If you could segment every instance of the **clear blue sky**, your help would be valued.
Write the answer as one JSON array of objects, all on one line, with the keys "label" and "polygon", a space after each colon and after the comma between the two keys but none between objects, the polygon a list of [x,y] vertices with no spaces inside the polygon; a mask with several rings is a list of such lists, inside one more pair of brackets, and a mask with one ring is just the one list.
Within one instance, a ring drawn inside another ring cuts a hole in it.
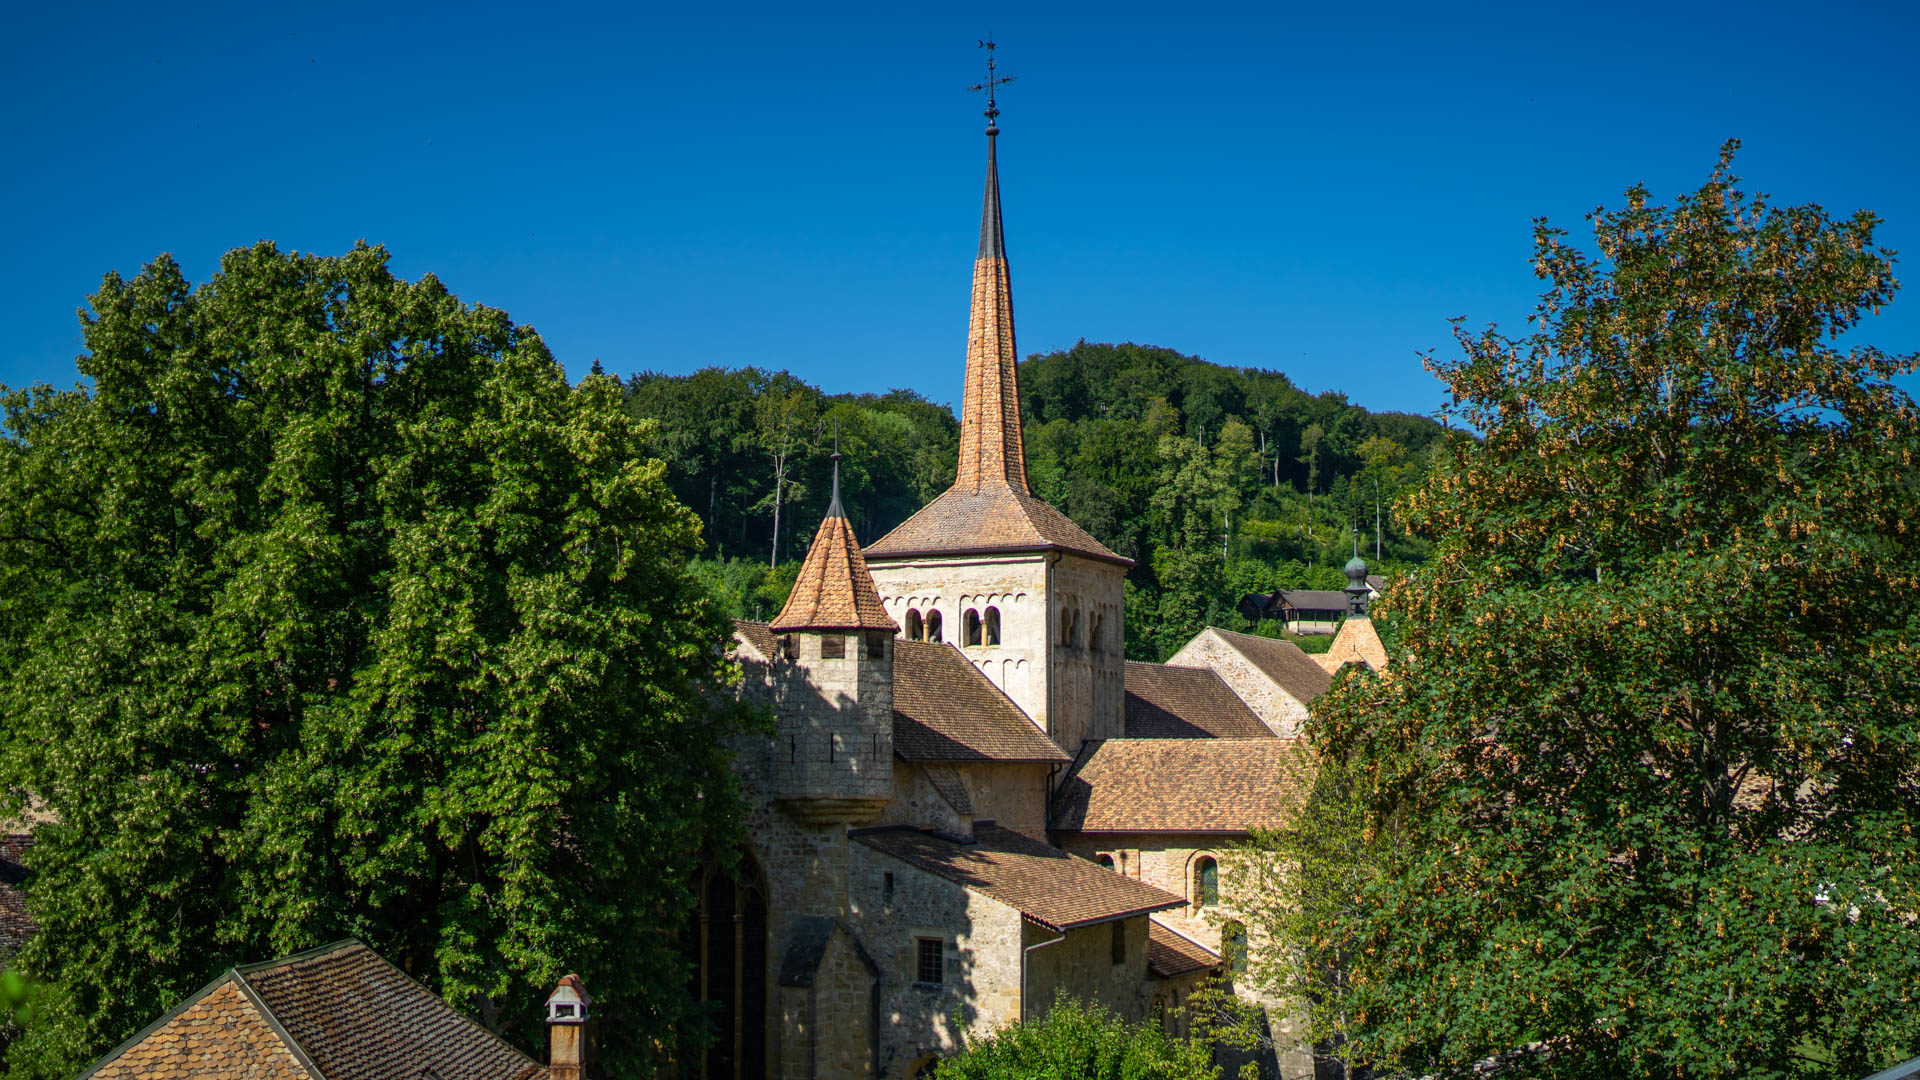
[{"label": "clear blue sky", "polygon": [[[1530,218],[1545,214],[1568,226],[1637,180],[1668,197],[1704,181],[1723,138],[1745,139],[1739,172],[1778,200],[1880,212],[1886,246],[1920,252],[1920,20],[1913,5],[1321,5],[1201,15],[1104,3],[1055,8],[989,3],[960,15],[894,15],[895,4],[816,15],[633,6],[246,5],[11,4],[1,76],[0,383],[73,382],[80,339],[74,311],[109,268],[127,274],[165,250],[203,281],[224,250],[268,237],[285,248],[337,254],[361,238],[388,245],[403,276],[435,272],[459,294],[536,326],[575,375],[598,357],[615,373],[750,364],[787,368],[831,391],[913,387],[940,401],[957,401],[983,160],[976,39],[992,31],[1013,84],[1002,97],[1001,173],[1023,353],[1089,340],[1157,343],[1224,363],[1282,369],[1309,390],[1340,389],[1368,407],[1431,412],[1444,396],[1415,353],[1449,345],[1447,316],[1519,329],[1539,287],[1528,264]],[[1907,262],[1910,291],[1856,337],[1895,351],[1920,350],[1920,271]]]}]

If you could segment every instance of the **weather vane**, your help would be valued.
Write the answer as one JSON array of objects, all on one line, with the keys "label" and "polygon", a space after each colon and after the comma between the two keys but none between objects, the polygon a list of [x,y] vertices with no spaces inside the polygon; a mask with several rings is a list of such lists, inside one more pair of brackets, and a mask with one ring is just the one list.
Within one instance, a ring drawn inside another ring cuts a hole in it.
[{"label": "weather vane", "polygon": [[986,91],[987,99],[987,107],[984,113],[989,122],[985,134],[997,136],[998,130],[995,122],[999,113],[996,104],[996,88],[1001,85],[1015,81],[1015,76],[997,76],[995,56],[996,43],[990,38],[978,42],[979,47],[987,50],[986,68],[987,72],[986,80],[969,88],[970,92]]}]

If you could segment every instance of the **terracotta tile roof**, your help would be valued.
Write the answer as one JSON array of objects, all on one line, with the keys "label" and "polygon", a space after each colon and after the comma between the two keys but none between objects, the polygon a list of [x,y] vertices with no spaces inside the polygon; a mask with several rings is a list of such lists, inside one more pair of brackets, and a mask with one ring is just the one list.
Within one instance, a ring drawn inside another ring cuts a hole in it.
[{"label": "terracotta tile roof", "polygon": [[896,640],[894,655],[894,753],[910,762],[954,762],[987,761],[1066,763],[1072,759],[1030,721],[1025,713],[951,644]]},{"label": "terracotta tile roof", "polygon": [[768,624],[734,619],[735,634],[745,640],[768,661],[776,659],[778,651],[778,640]]},{"label": "terracotta tile roof", "polygon": [[1115,739],[1087,742],[1069,775],[1055,794],[1049,830],[1068,832],[1211,833],[1235,834],[1282,826],[1308,772],[1311,750],[1303,740],[1270,737],[1242,739]]},{"label": "terracotta tile roof", "polygon": [[850,834],[864,845],[1008,905],[1046,927],[1058,931],[1184,906],[1185,899],[1007,829],[994,826],[977,826],[972,844],[908,828],[859,831]]},{"label": "terracotta tile roof", "polygon": [[82,1074],[80,1080],[131,1080],[135,1078],[189,1078],[209,1080],[332,1080],[309,1069],[231,977],[226,977],[188,1001],[184,1007],[167,1015],[159,1025],[143,1033]]},{"label": "terracotta tile roof", "polygon": [[430,1072],[437,1080],[543,1080],[548,1070],[446,1003],[359,942],[348,941],[271,962],[236,968],[82,1074],[80,1080],[176,1075],[217,1080],[258,1076],[296,1080],[414,1080]]},{"label": "terracotta tile roof", "polygon": [[1152,974],[1161,978],[1170,978],[1218,967],[1223,963],[1223,957],[1155,920],[1149,920],[1148,967]]},{"label": "terracotta tile roof", "polygon": [[1177,667],[1132,661],[1125,662],[1125,730],[1127,738],[1182,738],[1271,737],[1271,731],[1212,669]]},{"label": "terracotta tile roof", "polygon": [[28,872],[23,864],[24,855],[33,844],[32,834],[0,834],[0,967],[4,967],[6,959],[31,936],[34,924],[25,909],[25,898],[18,888],[25,880]]},{"label": "terracotta tile roof", "polygon": [[1112,552],[1057,510],[1032,495],[1003,484],[984,484],[975,489],[957,484],[865,550],[874,559],[947,554],[1063,550],[1129,567],[1133,562]]},{"label": "terracotta tile roof", "polygon": [[846,630],[870,629],[897,632],[898,626],[886,612],[865,563],[861,550],[839,501],[836,463],[835,493],[827,514],[814,538],[791,593],[778,616],[769,624],[774,632],[803,629]]},{"label": "terracotta tile roof", "polygon": [[1386,670],[1390,662],[1389,657],[1371,619],[1364,616],[1352,616],[1342,623],[1327,651],[1314,658],[1330,675],[1349,662],[1362,664],[1377,672]]},{"label": "terracotta tile roof", "polygon": [[1331,676],[1314,658],[1289,641],[1260,637],[1214,628],[1208,628],[1215,634],[1297,700],[1307,704],[1326,691],[1331,683]]}]

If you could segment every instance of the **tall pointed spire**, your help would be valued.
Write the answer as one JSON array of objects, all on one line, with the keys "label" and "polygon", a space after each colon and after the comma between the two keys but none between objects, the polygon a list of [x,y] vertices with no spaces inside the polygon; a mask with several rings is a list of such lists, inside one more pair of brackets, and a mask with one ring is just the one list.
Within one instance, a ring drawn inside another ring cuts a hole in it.
[{"label": "tall pointed spire", "polygon": [[996,155],[997,119],[996,86],[1013,80],[996,75],[992,41],[980,43],[988,52],[988,80],[974,88],[987,92],[987,163],[980,238],[974,272],[956,487],[965,490],[1004,485],[1022,494],[1029,492],[1025,470],[1016,367],[1018,357],[1011,303],[1010,273],[1004,245]]}]

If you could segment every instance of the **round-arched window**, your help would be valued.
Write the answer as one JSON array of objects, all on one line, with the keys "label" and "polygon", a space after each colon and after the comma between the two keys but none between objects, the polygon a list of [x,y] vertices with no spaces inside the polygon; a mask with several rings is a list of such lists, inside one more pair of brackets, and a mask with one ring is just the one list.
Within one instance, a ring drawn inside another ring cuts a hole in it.
[{"label": "round-arched window", "polygon": [[1194,878],[1194,901],[1197,907],[1205,908],[1217,906],[1219,902],[1219,868],[1216,860],[1210,856],[1203,856],[1195,861]]},{"label": "round-arched window", "polygon": [[984,635],[983,644],[991,646],[1001,645],[1001,624],[1000,613],[996,607],[989,606],[985,611],[983,631]]},{"label": "round-arched window", "polygon": [[925,640],[936,643],[943,642],[943,621],[941,613],[937,610],[927,612],[925,623]]},{"label": "round-arched window", "polygon": [[975,609],[968,609],[964,614],[964,634],[963,641],[965,646],[974,647],[982,644],[982,624],[979,611]]},{"label": "round-arched window", "polygon": [[915,610],[909,610],[906,615],[905,622],[905,635],[908,640],[919,641],[924,637],[924,625],[923,620],[919,612]]}]

